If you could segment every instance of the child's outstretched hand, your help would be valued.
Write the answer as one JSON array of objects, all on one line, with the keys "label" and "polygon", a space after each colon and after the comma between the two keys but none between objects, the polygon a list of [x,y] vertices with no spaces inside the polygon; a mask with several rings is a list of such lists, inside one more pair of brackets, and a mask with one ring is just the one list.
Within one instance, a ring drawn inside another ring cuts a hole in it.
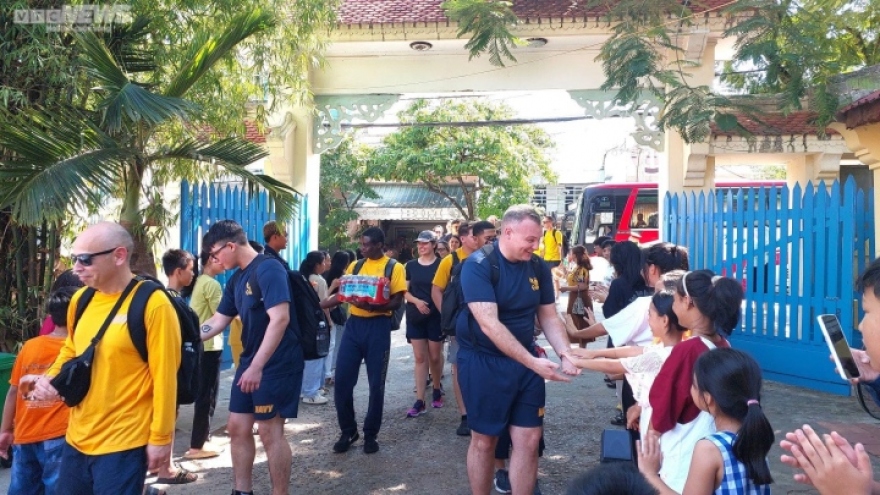
[{"label": "child's outstretched hand", "polygon": [[653,430],[646,433],[644,437],[644,443],[641,441],[636,441],[636,447],[638,458],[638,469],[646,476],[656,476],[659,472],[662,461],[662,455],[659,443],[659,435]]},{"label": "child's outstretched hand", "polygon": [[854,448],[842,437],[836,434],[824,435],[824,441],[810,426],[806,425],[802,428],[786,435],[787,441],[782,441],[782,447],[791,452],[792,456],[782,456],[782,461],[786,464],[803,470],[802,474],[795,475],[795,479],[800,482],[814,485],[822,495],[867,495],[871,493],[873,475],[870,459],[862,444],[856,444]]}]

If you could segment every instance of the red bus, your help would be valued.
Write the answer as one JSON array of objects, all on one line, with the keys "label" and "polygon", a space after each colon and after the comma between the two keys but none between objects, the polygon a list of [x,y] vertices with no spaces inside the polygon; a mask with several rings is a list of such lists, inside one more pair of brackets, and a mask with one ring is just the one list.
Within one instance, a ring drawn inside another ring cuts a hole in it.
[{"label": "red bus", "polygon": [[[570,246],[592,244],[598,236],[610,236],[617,241],[632,240],[643,243],[659,240],[659,203],[657,183],[604,183],[586,186],[583,190],[578,202],[569,240]],[[787,185],[784,181],[747,181],[745,182],[720,182],[715,184],[715,189],[731,189],[761,187],[779,187]]]}]

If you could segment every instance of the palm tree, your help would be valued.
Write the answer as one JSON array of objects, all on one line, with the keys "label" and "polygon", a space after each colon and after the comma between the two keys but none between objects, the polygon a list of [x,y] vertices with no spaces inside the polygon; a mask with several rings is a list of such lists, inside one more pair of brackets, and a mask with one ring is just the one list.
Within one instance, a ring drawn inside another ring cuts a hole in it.
[{"label": "palm tree", "polygon": [[204,125],[194,123],[200,113],[198,107],[184,98],[187,91],[226,56],[236,56],[235,46],[250,36],[274,27],[274,17],[260,10],[239,15],[214,34],[195,38],[189,62],[165,78],[150,56],[150,35],[148,19],[138,18],[128,25],[114,27],[111,33],[103,37],[90,32],[76,34],[75,44],[83,73],[81,86],[86,90],[70,99],[80,101],[59,107],[26,110],[16,115],[0,115],[0,147],[11,159],[0,163],[0,208],[9,208],[16,222],[27,225],[62,221],[74,212],[105,204],[107,197],[120,198],[122,202],[119,221],[136,239],[131,268],[154,274],[155,266],[145,225],[145,196],[157,198],[144,189],[157,174],[167,178],[204,177],[219,170],[241,178],[251,188],[259,186],[267,190],[275,202],[279,218],[289,218],[296,207],[296,190],[268,176],[249,172],[245,166],[267,156],[265,148],[235,136],[213,141],[205,137]]}]

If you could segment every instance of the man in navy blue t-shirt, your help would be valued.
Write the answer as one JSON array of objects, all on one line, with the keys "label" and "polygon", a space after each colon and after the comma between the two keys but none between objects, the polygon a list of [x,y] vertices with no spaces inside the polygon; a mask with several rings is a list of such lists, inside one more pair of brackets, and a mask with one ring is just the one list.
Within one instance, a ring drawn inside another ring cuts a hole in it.
[{"label": "man in navy blue t-shirt", "polygon": [[[505,211],[497,241],[492,245],[498,265],[498,282],[492,283],[492,259],[481,250],[474,252],[462,266],[461,283],[467,310],[460,313],[457,324],[459,382],[468,411],[468,422],[472,435],[467,462],[471,491],[476,494],[488,494],[492,487],[495,445],[501,433],[508,428],[514,447],[510,461],[511,486],[520,494],[532,494],[537,478],[538,446],[542,432],[545,397],[545,380],[566,381],[579,373],[568,353],[570,346],[563,324],[556,312],[554,290],[549,267],[542,261],[531,261],[542,235],[541,218],[532,206],[518,205]],[[547,339],[561,360],[561,366],[545,358],[539,358],[535,352],[534,331],[536,318],[540,323]]]},{"label": "man in navy blue t-shirt", "polygon": [[252,471],[255,454],[255,444],[252,431],[255,421],[267,456],[274,495],[287,494],[290,481],[292,453],[283,431],[284,418],[297,417],[304,362],[295,327],[296,320],[291,321],[290,308],[291,301],[287,271],[277,260],[259,254],[251,247],[241,226],[232,220],[223,220],[212,225],[203,238],[203,249],[207,252],[210,262],[219,263],[225,269],[239,268],[227,284],[216,314],[201,325],[202,339],[207,340],[225,329],[235,316],[240,316],[243,324],[242,335],[243,350],[233,383],[230,399],[230,413],[227,426],[231,438],[234,481],[233,495],[252,494]]}]

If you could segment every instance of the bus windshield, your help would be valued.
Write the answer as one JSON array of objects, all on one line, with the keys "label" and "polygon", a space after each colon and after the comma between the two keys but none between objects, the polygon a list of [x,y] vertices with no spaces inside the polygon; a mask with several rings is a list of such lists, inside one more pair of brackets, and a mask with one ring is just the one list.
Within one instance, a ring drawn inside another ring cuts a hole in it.
[{"label": "bus windshield", "polygon": [[[570,245],[592,244],[598,236],[608,236],[617,241],[631,240],[640,243],[658,241],[660,225],[658,184],[654,183],[608,183],[588,186],[584,188],[578,203],[570,237]],[[756,181],[736,183],[715,183],[716,189],[736,189],[746,187],[778,187],[785,184],[777,181]]]}]

